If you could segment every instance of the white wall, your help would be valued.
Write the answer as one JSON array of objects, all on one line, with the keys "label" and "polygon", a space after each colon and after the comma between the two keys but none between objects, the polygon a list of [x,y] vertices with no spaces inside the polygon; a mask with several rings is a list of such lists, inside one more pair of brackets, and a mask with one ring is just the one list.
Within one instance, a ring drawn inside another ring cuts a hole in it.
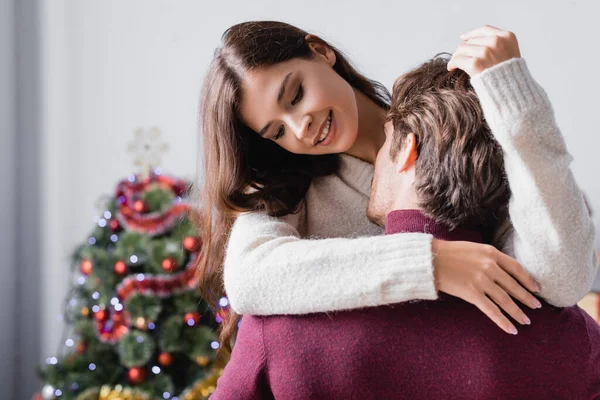
[{"label": "white wall", "polygon": [[47,336],[43,340],[43,348],[49,355],[56,347],[59,336],[55,321],[65,289],[69,251],[91,231],[95,202],[101,194],[111,192],[119,179],[131,172],[132,162],[125,149],[136,127],[159,126],[172,149],[162,162],[165,170],[192,178],[195,170],[196,118],[199,91],[204,74],[223,31],[233,23],[253,19],[274,19],[286,21],[324,37],[344,50],[367,75],[389,86],[400,73],[441,51],[452,52],[458,44],[459,34],[486,23],[515,31],[520,39],[521,50],[535,76],[548,92],[554,104],[558,122],[574,157],[573,171],[597,211],[596,222],[600,224],[600,186],[597,150],[600,146],[600,81],[597,70],[600,64],[598,22],[600,7],[597,1],[499,1],[465,0],[443,1],[303,1],[287,2],[266,0],[213,2],[182,0],[176,2],[152,0],[43,0],[43,11],[45,135],[43,165],[45,186],[42,195],[47,206],[44,215],[44,283],[43,303]]},{"label": "white wall", "polygon": [[[15,289],[16,281],[15,267],[17,263],[16,241],[15,234],[11,229],[15,227],[16,219],[14,213],[16,196],[3,193],[0,197],[0,221],[4,221],[4,229],[0,230],[0,253],[2,257],[0,264],[0,303],[0,322],[6,322],[5,329],[0,329],[0,354],[6,355],[0,359],[0,380],[3,384],[3,392],[9,394],[14,393],[14,365],[17,360],[13,350],[17,342],[14,326],[16,314],[15,310],[17,294]],[[14,39],[13,31],[14,13],[14,6],[11,0],[0,0],[0,88],[0,139],[2,143],[0,147],[0,181],[9,188],[16,187],[14,168],[15,164],[14,151],[16,147],[14,131],[15,131],[15,102]]]}]

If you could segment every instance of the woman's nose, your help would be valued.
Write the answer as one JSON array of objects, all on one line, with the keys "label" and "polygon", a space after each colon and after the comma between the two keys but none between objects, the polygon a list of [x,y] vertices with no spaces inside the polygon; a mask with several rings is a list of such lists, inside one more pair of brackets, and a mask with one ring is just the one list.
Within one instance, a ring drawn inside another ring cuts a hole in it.
[{"label": "woman's nose", "polygon": [[299,140],[303,140],[310,137],[310,128],[312,125],[312,118],[308,115],[306,115],[292,122],[292,129],[294,134]]}]

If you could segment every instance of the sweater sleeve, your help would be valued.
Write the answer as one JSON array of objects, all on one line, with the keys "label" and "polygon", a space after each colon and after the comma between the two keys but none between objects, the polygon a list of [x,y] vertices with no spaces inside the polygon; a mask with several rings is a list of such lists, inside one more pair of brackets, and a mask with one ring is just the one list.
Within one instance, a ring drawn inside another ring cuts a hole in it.
[{"label": "sweater sleeve", "polygon": [[286,221],[257,212],[241,214],[235,222],[229,239],[224,265],[224,284],[231,306],[237,313],[260,315],[283,314],[301,314],[351,309],[395,303],[415,299],[437,299],[437,294],[434,283],[431,248],[431,236],[426,234],[403,233],[392,235],[356,238],[302,239],[296,228]]},{"label": "sweater sleeve", "polygon": [[524,59],[512,59],[489,69],[473,77],[471,81],[479,97],[487,122],[504,152],[505,168],[512,194],[509,204],[510,219],[514,229],[502,249],[516,258],[533,276],[541,285],[541,296],[554,306],[568,306],[576,304],[590,289],[597,271],[597,258],[594,247],[594,227],[580,190],[569,167],[572,160],[555,120],[551,104],[545,92],[531,76]]},{"label": "sweater sleeve", "polygon": [[268,400],[274,398],[269,386],[266,374],[266,357],[263,338],[263,319],[246,315],[242,320],[235,344],[230,359],[217,383],[216,391],[211,395],[210,400]]}]

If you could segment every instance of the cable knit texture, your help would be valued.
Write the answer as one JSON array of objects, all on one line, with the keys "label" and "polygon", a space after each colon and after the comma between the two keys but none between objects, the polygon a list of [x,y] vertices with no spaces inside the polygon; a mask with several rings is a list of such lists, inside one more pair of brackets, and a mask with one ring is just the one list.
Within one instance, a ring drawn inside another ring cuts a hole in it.
[{"label": "cable knit texture", "polygon": [[[279,219],[258,212],[244,213],[238,217],[232,229],[226,251],[224,270],[224,283],[233,309],[242,314],[268,315],[277,314],[300,314],[350,309],[395,303],[417,299],[436,299],[431,250],[432,235],[421,233],[404,233],[382,236],[383,230],[367,220],[366,212],[374,166],[348,155],[341,155],[341,167],[337,174],[315,179],[308,191],[301,212]],[[581,193],[569,168],[572,159],[554,119],[552,107],[544,91],[533,79],[523,59],[512,59],[487,70],[471,79],[479,98],[488,124],[504,151],[507,177],[513,193],[509,207],[510,220],[498,231],[494,245],[516,258],[542,284],[541,296],[556,307],[576,304],[590,289],[597,270],[597,259],[594,248],[594,229]]]}]

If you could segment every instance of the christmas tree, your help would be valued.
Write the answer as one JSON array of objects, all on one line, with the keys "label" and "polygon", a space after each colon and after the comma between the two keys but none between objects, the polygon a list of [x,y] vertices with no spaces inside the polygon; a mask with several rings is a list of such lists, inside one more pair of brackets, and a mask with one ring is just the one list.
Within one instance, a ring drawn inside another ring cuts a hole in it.
[{"label": "christmas tree", "polygon": [[[49,357],[40,371],[45,384],[37,398],[48,399],[102,400],[115,399],[159,399],[186,400],[207,398],[214,389],[226,360],[218,356],[219,345],[216,332],[228,305],[227,298],[221,299],[219,310],[212,311],[198,293],[194,267],[202,247],[192,220],[195,211],[187,202],[189,185],[187,181],[164,175],[150,163],[157,156],[151,149],[157,147],[139,140],[140,132],[135,146],[143,152],[136,163],[143,164],[145,172],[133,175],[117,184],[114,196],[110,196],[96,219],[96,226],[86,241],[75,249],[72,256],[72,286],[66,300],[64,315],[66,326],[61,352],[57,357]],[[156,139],[156,132],[152,130],[150,139]]]}]

